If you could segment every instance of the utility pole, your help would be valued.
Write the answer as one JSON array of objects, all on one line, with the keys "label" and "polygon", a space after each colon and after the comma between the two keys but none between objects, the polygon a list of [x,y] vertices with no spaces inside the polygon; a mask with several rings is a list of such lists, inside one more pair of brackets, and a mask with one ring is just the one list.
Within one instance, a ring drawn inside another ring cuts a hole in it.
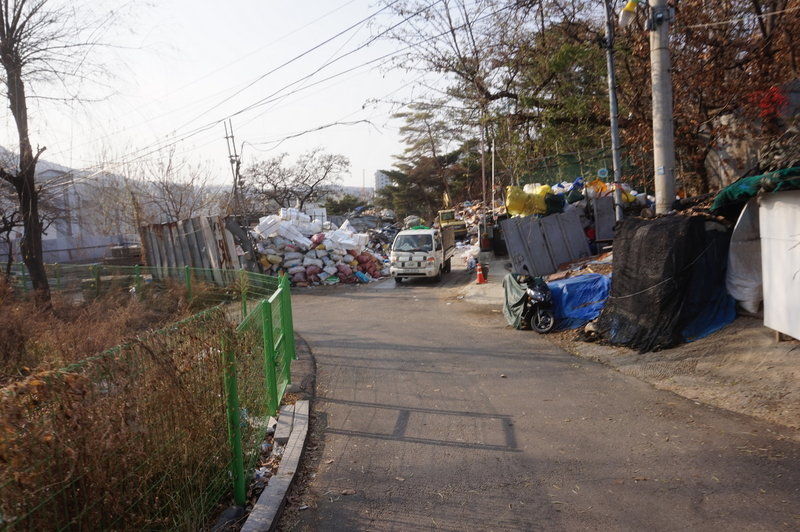
[{"label": "utility pole", "polygon": [[[241,162],[240,157],[236,150],[232,121],[229,119],[228,123],[224,123],[225,129],[225,137],[227,144],[233,179],[232,197],[233,197],[234,214],[241,215],[242,205],[240,194],[241,190],[241,183],[240,170]],[[230,133],[228,130],[230,125]]]},{"label": "utility pole", "polygon": [[482,200],[485,207],[486,204],[486,172],[485,153],[486,145],[484,123],[484,119],[483,110],[481,110],[480,129],[480,140],[481,162],[481,172],[482,194]]},{"label": "utility pole", "polygon": [[652,95],[654,176],[656,205],[656,214],[670,212],[675,199],[675,160],[671,66],[669,52],[669,27],[672,17],[672,11],[664,0],[652,0],[651,17],[649,21]]},{"label": "utility pole", "polygon": [[495,203],[495,141],[496,140],[492,139],[491,150],[491,211],[494,215]]},{"label": "utility pole", "polygon": [[618,107],[616,87],[614,53],[614,30],[611,12],[611,0],[604,0],[605,8],[606,37],[605,41],[607,65],[607,75],[610,109],[610,117],[612,152],[612,164],[614,175],[614,187],[613,198],[615,206],[615,217],[616,221],[622,220],[623,214],[621,188],[621,164],[618,119],[619,114]]}]

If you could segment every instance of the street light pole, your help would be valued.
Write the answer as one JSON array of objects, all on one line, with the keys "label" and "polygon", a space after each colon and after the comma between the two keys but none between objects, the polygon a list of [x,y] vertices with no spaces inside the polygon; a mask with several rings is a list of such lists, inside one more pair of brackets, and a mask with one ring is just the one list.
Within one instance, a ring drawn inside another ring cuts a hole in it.
[{"label": "street light pole", "polygon": [[623,214],[621,188],[621,164],[618,119],[619,114],[618,107],[616,87],[614,53],[614,31],[611,12],[611,0],[605,0],[606,43],[607,77],[609,94],[612,158],[614,177],[614,187],[613,198],[615,206],[615,217],[616,221],[622,220]]},{"label": "street light pole", "polygon": [[651,0],[651,18],[649,22],[652,95],[653,138],[654,178],[657,214],[670,212],[675,199],[675,162],[671,68],[669,52],[669,25],[671,21],[671,10],[667,5],[666,0]]}]

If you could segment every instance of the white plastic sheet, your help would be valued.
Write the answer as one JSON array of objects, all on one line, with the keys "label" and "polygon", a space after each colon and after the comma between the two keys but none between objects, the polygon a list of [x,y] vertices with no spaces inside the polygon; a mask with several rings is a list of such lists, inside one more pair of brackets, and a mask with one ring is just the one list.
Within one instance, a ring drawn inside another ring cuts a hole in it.
[{"label": "white plastic sheet", "polygon": [[728,257],[728,266],[726,274],[726,287],[729,293],[746,312],[757,313],[763,297],[763,284],[761,258],[761,243],[759,231],[759,210],[755,199],[751,199],[747,204],[740,215],[732,234]]}]

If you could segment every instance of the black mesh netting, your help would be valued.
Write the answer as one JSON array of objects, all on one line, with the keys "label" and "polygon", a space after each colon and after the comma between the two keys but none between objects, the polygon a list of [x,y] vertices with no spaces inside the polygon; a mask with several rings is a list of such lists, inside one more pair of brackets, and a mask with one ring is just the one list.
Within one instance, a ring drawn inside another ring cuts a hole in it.
[{"label": "black mesh netting", "polygon": [[730,234],[722,225],[703,217],[670,216],[653,220],[625,219],[617,229],[614,242],[613,277],[610,296],[598,320],[598,331],[607,341],[645,352],[673,346],[718,317],[703,315],[720,300],[728,297],[724,287],[725,272]]}]

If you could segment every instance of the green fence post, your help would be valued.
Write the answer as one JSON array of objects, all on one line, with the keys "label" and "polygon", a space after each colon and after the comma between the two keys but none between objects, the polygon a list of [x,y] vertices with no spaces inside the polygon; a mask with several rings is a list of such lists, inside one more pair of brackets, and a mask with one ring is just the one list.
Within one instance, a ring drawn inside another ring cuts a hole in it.
[{"label": "green fence post", "polygon": [[137,298],[141,299],[142,296],[141,291],[142,278],[141,275],[141,267],[137,263],[134,267],[134,271],[135,281],[134,285]]},{"label": "green fence post", "polygon": [[57,264],[54,265],[54,272],[56,283],[56,289],[59,290],[61,289],[61,265],[57,263]]},{"label": "green fence post", "polygon": [[96,298],[99,298],[100,294],[100,269],[98,265],[92,265],[92,274],[95,281]]},{"label": "green fence post", "polygon": [[293,319],[291,303],[290,283],[286,274],[280,277],[279,289],[281,290],[281,324],[283,336],[286,343],[286,348],[291,360],[296,360],[295,342],[293,330]]},{"label": "green fence post", "polygon": [[279,398],[278,398],[275,354],[273,328],[271,308],[267,300],[263,300],[257,304],[261,310],[264,365],[267,393],[267,409],[270,416],[277,416]]},{"label": "green fence post", "polygon": [[186,285],[187,301],[191,302],[193,296],[191,278],[191,268],[187,265],[184,269],[184,276]]},{"label": "green fence post", "polygon": [[240,285],[242,288],[242,320],[248,315],[247,308],[247,292],[248,284],[247,279],[243,270],[240,274]]},{"label": "green fence post", "polygon": [[223,349],[224,382],[226,397],[228,433],[229,443],[232,455],[231,470],[233,481],[233,487],[234,501],[237,506],[244,506],[246,498],[244,467],[244,461],[242,449],[240,410],[238,396],[238,386],[236,372],[236,363],[234,350],[231,346],[231,338],[225,332],[222,339]]}]

